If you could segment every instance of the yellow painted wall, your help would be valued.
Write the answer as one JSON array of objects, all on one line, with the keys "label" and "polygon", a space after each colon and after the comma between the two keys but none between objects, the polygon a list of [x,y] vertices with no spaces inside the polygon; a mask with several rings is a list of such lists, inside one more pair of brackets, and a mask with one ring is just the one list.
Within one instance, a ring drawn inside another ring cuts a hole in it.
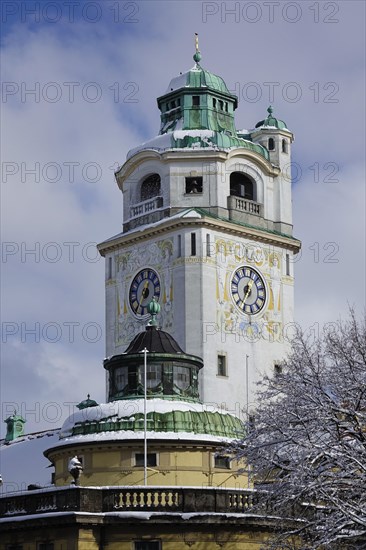
[{"label": "yellow painted wall", "polygon": [[[240,488],[248,488],[248,481],[246,475],[237,472],[244,464],[238,465],[237,461],[232,461],[230,469],[214,467],[214,458],[217,448],[212,446],[192,445],[184,445],[178,441],[176,445],[171,443],[157,446],[148,445],[148,453],[157,453],[157,465],[148,469],[148,484],[157,486],[162,485],[197,486],[216,486]],[[90,445],[83,447],[69,447],[65,449],[49,453],[49,458],[55,463],[55,486],[69,485],[72,479],[68,471],[68,462],[70,458],[77,455],[83,459],[84,469],[79,481],[80,485],[85,486],[120,485],[141,485],[144,481],[144,471],[143,467],[135,465],[135,453],[143,453],[142,441],[138,441],[134,445],[118,442],[114,445],[110,443],[104,446],[100,444]]]},{"label": "yellow painted wall", "polygon": [[[76,528],[66,526],[62,528],[58,527],[37,529],[23,530],[20,522],[18,530],[10,532],[0,532],[0,550],[7,550],[8,545],[18,544],[23,546],[23,550],[37,550],[38,543],[43,542],[54,542],[54,550],[78,550],[78,529]],[[2,525],[2,529],[6,529],[6,526]],[[97,550],[97,547],[94,546],[93,550]]]},{"label": "yellow painted wall", "polygon": [[[216,550],[220,547],[224,550],[260,550],[261,546],[268,537],[268,533],[264,530],[260,532],[248,530],[242,532],[232,533],[230,529],[226,530],[223,525],[212,523],[209,533],[188,530],[184,526],[180,532],[179,525],[175,526],[176,533],[156,531],[150,538],[146,533],[146,525],[141,526],[140,533],[124,524],[119,527],[106,526],[104,532],[104,541],[103,550],[134,550],[133,542],[137,540],[160,540],[162,544],[162,550],[186,550],[190,547],[194,550]],[[6,550],[9,544],[23,544],[23,550],[37,550],[37,542],[44,541],[54,542],[54,550],[99,550],[99,527],[84,527],[80,526],[80,529],[64,527],[62,536],[59,528],[46,527],[41,530],[20,531],[16,533],[1,535],[0,550]],[[167,529],[172,530],[172,525]]]}]

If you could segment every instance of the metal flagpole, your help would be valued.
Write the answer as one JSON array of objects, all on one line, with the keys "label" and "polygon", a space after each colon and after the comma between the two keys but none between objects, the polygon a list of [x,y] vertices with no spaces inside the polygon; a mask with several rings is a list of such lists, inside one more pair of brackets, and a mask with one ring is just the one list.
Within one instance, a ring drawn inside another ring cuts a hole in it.
[{"label": "metal flagpole", "polygon": [[246,407],[247,421],[249,424],[249,382],[248,363],[249,355],[246,355]]},{"label": "metal flagpole", "polygon": [[147,355],[148,351],[145,346],[143,351],[144,355],[144,485],[147,486]]},{"label": "metal flagpole", "polygon": [[[246,355],[246,413],[247,417],[246,421],[247,425],[247,429],[249,432],[249,372],[248,365],[249,355]],[[249,489],[250,483],[250,466],[248,462],[248,472],[247,483]]]}]

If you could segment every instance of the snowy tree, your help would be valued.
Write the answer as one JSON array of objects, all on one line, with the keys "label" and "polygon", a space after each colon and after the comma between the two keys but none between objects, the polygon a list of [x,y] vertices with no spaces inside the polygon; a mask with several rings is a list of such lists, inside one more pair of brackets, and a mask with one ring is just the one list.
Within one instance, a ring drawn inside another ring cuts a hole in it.
[{"label": "snowy tree", "polygon": [[257,407],[254,424],[250,424],[247,437],[232,449],[237,457],[244,457],[261,496],[261,507],[271,515],[280,517],[279,525],[282,532],[269,543],[272,548],[291,548],[291,541],[297,540],[295,547],[305,549],[329,548],[356,549],[366,548],[366,340],[365,321],[358,321],[352,310],[348,321],[333,323],[319,338],[311,340],[300,333],[294,338],[292,353],[273,377],[265,377],[259,385]]}]

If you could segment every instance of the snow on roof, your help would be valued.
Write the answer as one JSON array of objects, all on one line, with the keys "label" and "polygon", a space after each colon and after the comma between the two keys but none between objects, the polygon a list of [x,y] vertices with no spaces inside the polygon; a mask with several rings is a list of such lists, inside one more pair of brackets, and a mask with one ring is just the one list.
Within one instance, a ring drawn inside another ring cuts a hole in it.
[{"label": "snow on roof", "polygon": [[159,135],[151,139],[128,151],[126,159],[128,159],[136,154],[141,151],[148,148],[160,150],[161,149],[167,149],[172,147],[171,140],[171,132],[161,135]]},{"label": "snow on roof", "polygon": [[[51,449],[70,445],[102,442],[109,441],[144,440],[144,432],[133,431],[129,430],[120,430],[116,431],[101,432],[94,434],[80,435],[65,437],[53,445],[48,448]],[[232,443],[233,438],[219,436],[215,436],[207,434],[198,434],[191,432],[162,432],[148,431],[147,436],[147,441],[158,440],[190,441],[211,443],[216,445]]]},{"label": "snow on roof", "polygon": [[[77,423],[90,422],[98,422],[105,419],[117,420],[123,418],[130,419],[136,414],[144,414],[144,401],[142,398],[133,400],[121,400],[107,403],[96,406],[83,409],[75,412],[66,419],[61,429],[60,437],[63,438],[70,436],[73,428]],[[159,413],[168,413],[174,411],[181,411],[208,412],[234,415],[223,409],[212,406],[199,403],[191,403],[183,401],[169,400],[156,398],[154,399],[148,399],[146,403],[146,408],[147,414],[154,412]],[[107,437],[112,437],[117,432],[113,432]],[[175,431],[173,436],[178,437]],[[165,437],[166,433],[162,435]]]},{"label": "snow on roof", "polygon": [[172,132],[168,132],[162,135],[159,135],[149,140],[130,150],[127,154],[127,160],[139,152],[143,150],[150,149],[162,150],[169,149],[176,149],[173,144],[171,140],[183,139],[186,137],[198,137],[204,140],[209,137],[213,137],[215,133],[211,130],[203,129],[194,129],[196,130],[188,129],[184,130],[178,129]]},{"label": "snow on roof", "polygon": [[190,71],[187,71],[173,78],[170,82],[166,90],[165,94],[170,93],[168,92],[174,91],[187,86],[188,76],[188,75]]},{"label": "snow on roof", "polygon": [[0,472],[2,476],[3,482],[0,492],[5,493],[22,490],[26,490],[29,484],[48,485],[51,483],[51,475],[50,462],[44,457],[43,452],[59,439],[59,429],[49,431],[31,434],[16,439],[8,444],[2,443],[0,446]]},{"label": "snow on roof", "polygon": [[[104,244],[129,234],[138,233],[145,230],[147,227],[152,228],[160,225],[166,223],[167,219],[165,218],[152,223],[144,224],[135,228],[133,228],[128,231],[121,232],[105,240],[102,244]],[[193,209],[188,209],[181,211],[176,214],[169,217],[169,221],[176,219],[183,218],[202,218],[202,215]]]},{"label": "snow on roof", "polygon": [[214,135],[214,131],[205,129],[188,129],[186,130],[182,130],[174,131],[173,134],[174,139],[183,139],[187,136],[192,137],[201,137],[199,138],[208,137],[213,137]]},{"label": "snow on roof", "polygon": [[[29,520],[43,518],[52,518],[62,516],[78,516],[101,517],[108,517],[131,518],[143,520],[149,520],[153,517],[169,516],[170,517],[179,517],[183,520],[188,520],[205,516],[237,519],[245,517],[246,518],[258,518],[263,520],[264,516],[260,514],[255,514],[248,511],[242,512],[222,513],[224,512],[192,512],[188,513],[159,511],[159,512],[134,511],[118,512],[107,512],[103,513],[91,512],[82,512],[69,511],[65,512],[52,512],[36,514],[27,514],[26,519]],[[24,514],[19,516],[13,516],[6,518],[1,518],[0,523],[5,523],[11,521],[24,521]],[[279,520],[278,516],[265,515],[265,519]]]},{"label": "snow on roof", "polygon": [[291,132],[287,127],[281,128],[276,127],[278,126],[271,125],[267,125],[263,124],[259,126],[250,131],[253,132],[253,133],[259,130],[266,129],[275,130],[279,130],[291,133]]}]

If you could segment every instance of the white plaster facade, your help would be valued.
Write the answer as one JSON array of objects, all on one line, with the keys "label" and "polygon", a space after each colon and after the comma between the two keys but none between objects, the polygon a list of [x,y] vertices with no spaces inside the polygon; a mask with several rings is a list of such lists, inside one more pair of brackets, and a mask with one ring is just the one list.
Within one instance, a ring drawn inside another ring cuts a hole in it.
[{"label": "white plaster facade", "polygon": [[[100,245],[100,251],[106,258],[106,312],[107,356],[123,353],[134,335],[144,329],[148,317],[135,316],[129,302],[129,291],[132,280],[139,271],[151,268],[158,274],[161,286],[159,323],[162,329],[172,334],[185,351],[203,358],[205,367],[201,372],[200,393],[205,403],[215,403],[239,414],[247,410],[247,396],[249,392],[249,410],[254,402],[254,384],[263,372],[272,372],[275,364],[279,363],[288,349],[288,330],[293,321],[294,280],[292,258],[299,248],[299,242],[292,238],[291,182],[267,161],[252,152],[234,150],[230,151],[197,151],[139,152],[126,163],[117,176],[119,185],[123,192],[125,221],[129,220],[131,206],[139,203],[141,181],[153,172],[161,176],[161,193],[165,215],[160,220],[128,230]],[[264,308],[256,315],[245,314],[235,305],[230,292],[231,276],[237,268],[245,265],[254,267],[262,276],[265,282],[267,296]],[[255,202],[260,204],[262,216],[243,214],[250,223],[230,221],[228,212],[229,180],[232,171],[241,171],[249,175],[255,183]],[[202,194],[185,194],[185,177],[203,176]],[[226,357],[227,376],[218,375],[218,354]],[[192,237],[195,233],[196,251],[192,254]],[[273,229],[286,228],[284,234]],[[246,381],[247,376],[250,386],[247,391]]]}]

